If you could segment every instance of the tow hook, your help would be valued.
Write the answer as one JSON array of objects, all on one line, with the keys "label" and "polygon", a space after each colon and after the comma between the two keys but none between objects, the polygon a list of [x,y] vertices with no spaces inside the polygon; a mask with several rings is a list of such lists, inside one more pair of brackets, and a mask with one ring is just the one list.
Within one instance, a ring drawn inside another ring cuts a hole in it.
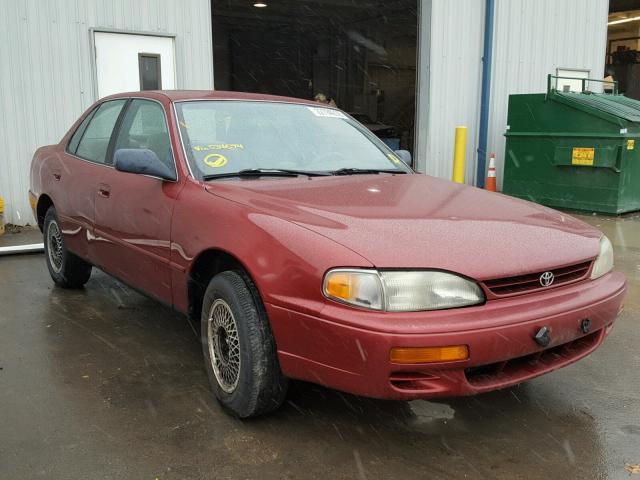
[{"label": "tow hook", "polygon": [[591,319],[586,318],[581,321],[580,326],[580,330],[585,334],[589,333],[591,329],[592,323]]},{"label": "tow hook", "polygon": [[536,334],[535,333],[534,339],[541,347],[546,347],[550,344],[551,340],[551,334],[550,336],[551,331],[549,327],[543,326],[545,327],[540,328]]}]

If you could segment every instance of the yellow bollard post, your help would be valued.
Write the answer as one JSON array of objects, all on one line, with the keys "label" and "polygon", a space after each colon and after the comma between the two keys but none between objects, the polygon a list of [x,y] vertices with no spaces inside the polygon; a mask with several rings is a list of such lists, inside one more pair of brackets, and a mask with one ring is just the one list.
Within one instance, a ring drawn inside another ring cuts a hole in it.
[{"label": "yellow bollard post", "polygon": [[4,201],[2,197],[0,195],[0,235],[3,235],[5,231],[4,216]]},{"label": "yellow bollard post", "polygon": [[455,133],[454,158],[453,165],[453,173],[452,180],[457,183],[463,184],[465,181],[465,162],[466,146],[467,128],[464,126],[457,126]]}]

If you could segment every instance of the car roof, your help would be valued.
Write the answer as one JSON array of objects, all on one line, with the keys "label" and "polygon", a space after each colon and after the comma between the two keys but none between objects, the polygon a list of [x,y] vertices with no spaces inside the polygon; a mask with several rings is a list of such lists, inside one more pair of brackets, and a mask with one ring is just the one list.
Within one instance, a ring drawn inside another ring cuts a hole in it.
[{"label": "car roof", "polygon": [[135,96],[136,97],[156,98],[160,95],[167,97],[171,102],[175,102],[201,99],[208,100],[233,100],[256,101],[263,101],[293,103],[308,105],[312,105],[333,108],[326,104],[319,105],[316,101],[283,96],[252,93],[213,90],[151,90],[147,91],[125,92],[106,97],[112,99]]}]

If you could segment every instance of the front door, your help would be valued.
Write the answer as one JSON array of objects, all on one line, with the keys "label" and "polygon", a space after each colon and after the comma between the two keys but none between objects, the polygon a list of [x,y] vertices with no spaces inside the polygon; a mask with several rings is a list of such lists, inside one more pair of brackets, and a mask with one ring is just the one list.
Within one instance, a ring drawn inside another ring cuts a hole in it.
[{"label": "front door", "polygon": [[132,34],[101,32],[94,32],[95,58],[98,98],[101,98],[111,94],[130,91],[172,89],[176,88],[174,40],[172,37]]},{"label": "front door", "polygon": [[[109,167],[101,174],[95,206],[96,263],[108,272],[134,287],[143,291],[171,305],[170,232],[173,206],[181,185],[178,181],[168,181],[144,175],[121,172]],[[113,153],[119,149],[149,149],[175,173],[176,169],[163,106],[158,102],[142,99],[133,99],[127,106],[114,142]]]}]

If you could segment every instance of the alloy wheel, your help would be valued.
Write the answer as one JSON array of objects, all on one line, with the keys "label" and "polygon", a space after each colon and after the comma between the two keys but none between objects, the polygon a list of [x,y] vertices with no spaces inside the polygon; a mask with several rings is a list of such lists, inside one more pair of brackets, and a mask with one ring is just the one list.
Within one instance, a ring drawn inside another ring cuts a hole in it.
[{"label": "alloy wheel", "polygon": [[63,241],[60,229],[56,221],[51,221],[48,226],[47,233],[47,244],[48,258],[51,266],[55,273],[61,273],[63,262]]},{"label": "alloy wheel", "polygon": [[212,305],[209,314],[207,338],[212,367],[219,386],[227,393],[232,393],[237,386],[240,374],[240,341],[236,321],[229,305],[223,299],[216,299]]}]

